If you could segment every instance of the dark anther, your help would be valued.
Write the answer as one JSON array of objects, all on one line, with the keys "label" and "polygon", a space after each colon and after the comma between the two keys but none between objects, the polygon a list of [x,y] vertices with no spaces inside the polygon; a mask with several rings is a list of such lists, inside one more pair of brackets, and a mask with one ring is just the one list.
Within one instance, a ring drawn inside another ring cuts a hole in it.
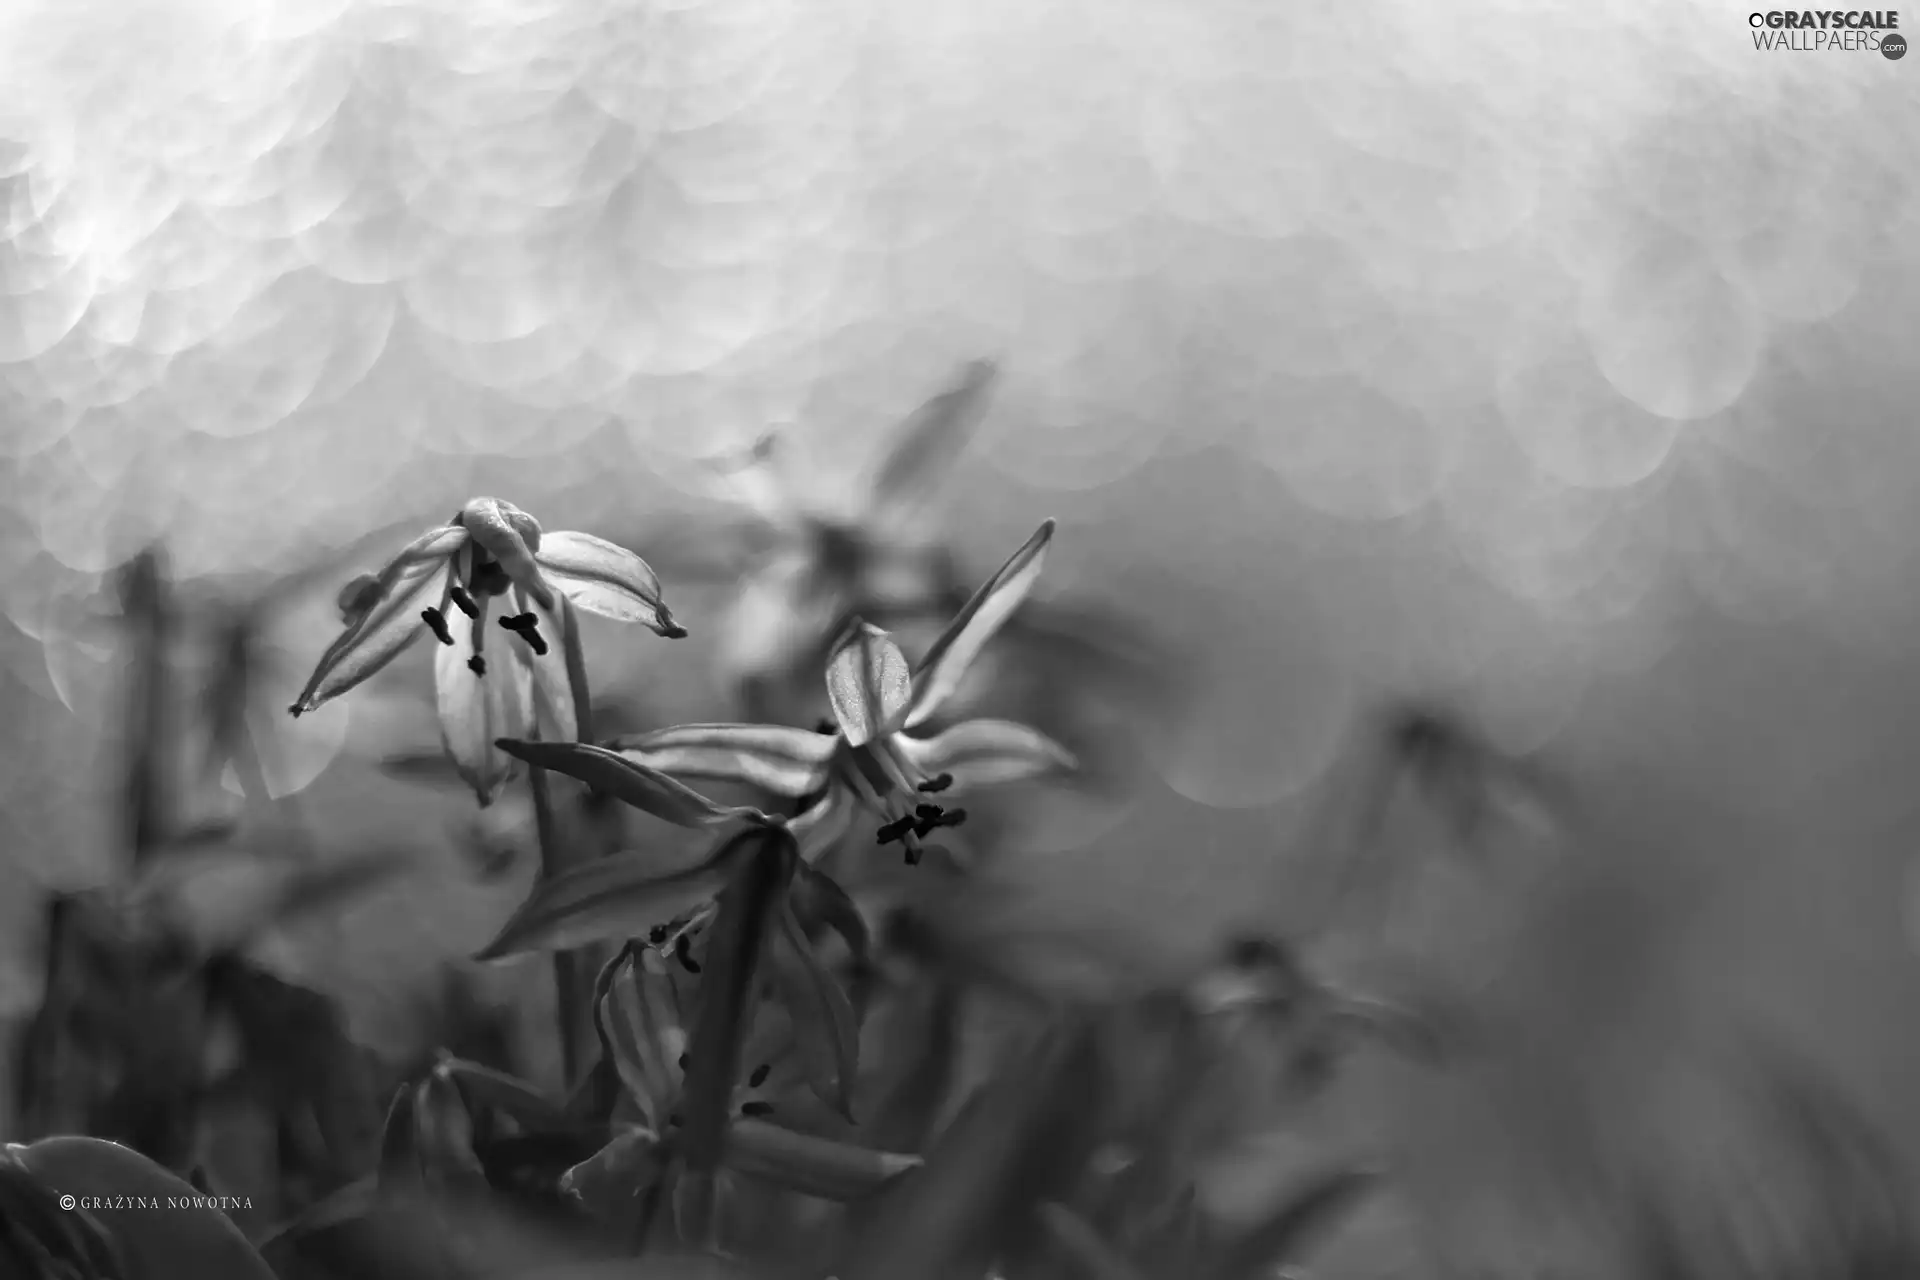
[{"label": "dark anther", "polygon": [[517,634],[533,649],[536,655],[545,655],[548,651],[548,646],[538,629],[538,616],[531,612],[505,617],[499,619],[500,624],[504,629]]},{"label": "dark anther", "polygon": [[484,677],[486,670],[485,660],[480,654],[471,656],[466,666],[478,677]]},{"label": "dark anther", "polygon": [[880,827],[877,832],[877,842],[882,845],[901,840],[910,832],[918,828],[920,820],[912,816],[907,816],[888,823]]},{"label": "dark anther", "polygon": [[659,946],[667,940],[669,930],[667,925],[656,925],[649,931],[649,943],[653,946]]},{"label": "dark anther", "polygon": [[679,1112],[670,1113],[668,1120],[669,1127],[678,1127],[682,1125],[683,1121]]},{"label": "dark anther", "polygon": [[683,934],[677,940],[675,944],[675,954],[679,962],[688,973],[696,975],[701,974],[701,966],[693,960],[691,953],[691,944],[689,938]]},{"label": "dark anther", "polygon": [[919,784],[917,790],[922,793],[929,794],[938,794],[947,790],[953,785],[954,779],[952,773],[942,773]]},{"label": "dark anther", "polygon": [[740,1114],[747,1117],[758,1117],[767,1115],[772,1113],[774,1109],[772,1104],[762,1101],[750,1101],[743,1104],[740,1109]]},{"label": "dark anther", "polygon": [[840,732],[836,723],[829,719],[821,719],[816,724],[814,731],[819,734],[836,735]]},{"label": "dark anther", "polygon": [[464,587],[456,584],[450,588],[450,597],[455,606],[470,619],[477,619],[479,615],[478,607]]},{"label": "dark anther", "polygon": [[764,1084],[771,1072],[771,1063],[758,1066],[749,1077],[748,1084],[750,1088],[758,1088]]},{"label": "dark anther", "polygon": [[945,810],[933,805],[922,805],[917,807],[915,832],[919,836],[924,837],[939,828],[953,828],[962,825],[967,817],[967,811],[962,808]]},{"label": "dark anther", "polygon": [[687,1070],[689,1059],[689,1055],[685,1053],[681,1053],[677,1060],[677,1067],[683,1073]]},{"label": "dark anther", "polygon": [[451,646],[455,643],[444,616],[437,608],[429,607],[421,612],[422,619],[438,640],[444,645]]}]

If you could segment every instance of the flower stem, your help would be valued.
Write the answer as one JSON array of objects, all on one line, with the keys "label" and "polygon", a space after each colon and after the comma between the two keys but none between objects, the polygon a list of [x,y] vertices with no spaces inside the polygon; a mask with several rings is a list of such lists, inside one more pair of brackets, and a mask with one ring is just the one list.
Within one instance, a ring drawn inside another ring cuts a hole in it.
[{"label": "flower stem", "polygon": [[[587,1032],[582,992],[582,974],[574,954],[560,950],[554,954],[555,1010],[559,1037],[563,1086],[570,1089],[578,1080],[581,1054]],[[529,787],[534,811],[540,858],[540,873],[542,880],[557,876],[570,865],[545,770],[536,766],[529,766]]]}]

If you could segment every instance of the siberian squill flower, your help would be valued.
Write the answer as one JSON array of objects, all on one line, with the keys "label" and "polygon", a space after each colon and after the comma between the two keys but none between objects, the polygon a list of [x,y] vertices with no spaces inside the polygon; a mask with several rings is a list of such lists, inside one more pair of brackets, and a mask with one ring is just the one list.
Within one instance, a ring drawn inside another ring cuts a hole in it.
[{"label": "siberian squill flower", "polygon": [[[858,806],[882,819],[875,836],[880,843],[902,842],[909,865],[920,861],[923,839],[939,828],[959,826],[966,813],[941,802],[979,786],[1017,781],[1076,766],[1070,753],[1038,730],[1011,721],[983,719],[962,722],[927,738],[909,732],[928,723],[961,683],[970,665],[1027,596],[1038,577],[1055,528],[1049,519],[966,604],[915,667],[910,665],[888,632],[857,619],[834,648],[824,672],[834,723],[825,732],[765,724],[704,724],[673,727],[612,743],[625,759],[683,782],[694,779],[747,783],[793,800],[811,800],[793,824],[811,835],[837,829],[828,816]],[[824,851],[819,839],[802,838],[803,853],[810,858]]]},{"label": "siberian squill flower", "polygon": [[[451,761],[483,806],[490,804],[517,764],[493,744],[501,737],[529,737],[543,723],[547,734],[567,741],[575,737],[575,714],[566,658],[558,647],[566,642],[573,608],[643,625],[668,639],[686,636],[663,602],[658,577],[636,554],[584,532],[544,532],[533,516],[498,498],[475,498],[447,525],[422,534],[378,573],[355,579],[338,600],[345,629],[325,651],[290,712],[297,717],[352,689],[382,669],[424,633],[438,640],[434,678],[443,744]],[[490,614],[507,634],[492,651],[487,644]]]}]

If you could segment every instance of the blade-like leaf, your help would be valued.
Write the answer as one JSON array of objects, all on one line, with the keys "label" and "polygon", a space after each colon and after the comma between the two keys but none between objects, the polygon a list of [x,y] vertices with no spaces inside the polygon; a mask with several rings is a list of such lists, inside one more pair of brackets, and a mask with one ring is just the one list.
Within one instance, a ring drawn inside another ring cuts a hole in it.
[{"label": "blade-like leaf", "polygon": [[616,752],[592,744],[528,741],[504,739],[496,744],[502,751],[529,764],[575,778],[589,786],[670,823],[689,828],[710,827],[737,820],[764,823],[773,821],[761,811],[749,806],[728,806],[719,804],[660,771]]},{"label": "blade-like leaf", "polygon": [[847,1120],[852,1122],[852,1090],[858,1070],[859,1029],[851,1003],[831,974],[820,964],[791,908],[783,911],[771,948],[772,970],[794,1027],[798,1049],[814,1092]]},{"label": "blade-like leaf", "polygon": [[1087,1019],[1071,1016],[1057,1025],[1043,1044],[979,1093],[936,1143],[924,1168],[881,1201],[839,1273],[841,1280],[884,1280],[909,1275],[935,1280],[979,1276],[992,1259],[1018,1247],[1030,1229],[1031,1205],[1067,1194],[1090,1153],[1101,1092],[1097,1042]]},{"label": "blade-like leaf", "polygon": [[711,1222],[714,1174],[721,1168],[732,1096],[740,1072],[742,1051],[751,1027],[756,980],[764,950],[784,911],[788,890],[800,855],[791,834],[780,828],[761,828],[742,833],[731,842],[741,850],[733,877],[722,895],[706,949],[700,1008],[689,1043],[680,1147],[687,1163],[682,1188],[676,1188],[676,1205],[685,1207],[689,1220],[704,1231]]},{"label": "blade-like leaf", "polygon": [[1059,1251],[1070,1261],[1072,1270],[1086,1280],[1145,1280],[1141,1273],[1119,1253],[1089,1224],[1067,1207],[1058,1203],[1047,1203],[1038,1208],[1038,1219]]},{"label": "blade-like leaf", "polygon": [[997,367],[992,361],[978,360],[962,365],[948,386],[923,404],[899,426],[894,442],[872,478],[871,505],[876,516],[884,520],[918,510],[942,472],[964,448],[983,415],[987,394],[997,377]]},{"label": "blade-like leaf", "polygon": [[1208,1272],[1222,1280],[1260,1280],[1279,1267],[1298,1260],[1325,1233],[1345,1217],[1377,1182],[1376,1174],[1359,1170],[1343,1170],[1316,1178],[1275,1208],[1264,1220],[1247,1229],[1222,1249],[1218,1264]]},{"label": "blade-like leaf", "polygon": [[913,671],[913,704],[903,723],[909,729],[929,720],[958,687],[980,652],[1031,592],[1040,575],[1055,528],[1054,520],[1046,520],[1019,550],[966,603]]},{"label": "blade-like leaf", "polygon": [[636,554],[603,539],[582,532],[558,531],[544,534],[535,558],[548,579],[576,608],[625,622],[638,622],[666,638],[683,638],[689,633],[676,623],[663,600],[660,581],[650,566]]},{"label": "blade-like leaf", "polygon": [[737,840],[726,843],[709,858],[689,868],[663,873],[651,857],[627,853],[584,863],[551,878],[538,881],[526,901],[503,926],[498,936],[476,955],[476,960],[493,961],[535,951],[567,950],[595,942],[639,937],[717,894],[724,887],[742,854]]},{"label": "blade-like leaf", "polygon": [[982,719],[964,722],[926,740],[900,735],[893,742],[911,764],[929,777],[948,776],[952,780],[943,794],[957,795],[976,788],[1018,782],[1078,767],[1073,754],[1037,730],[1013,721]]},{"label": "blade-like leaf", "polygon": [[617,739],[607,745],[630,760],[677,779],[745,783],[792,799],[809,795],[825,784],[830,760],[839,746],[838,736],[778,725],[700,724],[676,726],[650,733]]},{"label": "blade-like leaf", "polygon": [[856,618],[829,658],[826,673],[828,698],[846,744],[856,748],[893,731],[906,713],[913,696],[912,670],[889,633]]},{"label": "blade-like leaf", "polygon": [[866,1198],[923,1164],[919,1157],[870,1149],[799,1133],[762,1120],[743,1118],[731,1123],[724,1163],[731,1170],[816,1197],[843,1202]]}]

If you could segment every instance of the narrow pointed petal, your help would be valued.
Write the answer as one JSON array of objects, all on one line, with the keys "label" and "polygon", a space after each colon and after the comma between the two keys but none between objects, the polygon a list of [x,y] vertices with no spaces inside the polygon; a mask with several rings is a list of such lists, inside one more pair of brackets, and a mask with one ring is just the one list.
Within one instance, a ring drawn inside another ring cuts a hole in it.
[{"label": "narrow pointed petal", "polygon": [[579,609],[626,622],[637,622],[668,638],[684,637],[688,632],[674,621],[662,598],[661,582],[650,566],[638,555],[601,538],[581,532],[561,531],[545,534],[535,559],[550,583]]},{"label": "narrow pointed petal", "polygon": [[439,530],[416,542],[383,571],[375,587],[364,590],[356,605],[356,619],[325,651],[291,710],[301,715],[348,691],[380,671],[426,631],[421,612],[442,602],[452,553],[466,540],[464,530]]},{"label": "narrow pointed petal", "polygon": [[887,632],[856,618],[828,661],[826,680],[830,703],[847,744],[857,747],[894,730],[906,712],[913,696],[912,674],[906,659]]},{"label": "narrow pointed petal", "polygon": [[797,873],[793,887],[794,905],[802,923],[828,927],[842,938],[857,965],[864,966],[870,962],[872,946],[870,930],[857,904],[838,882],[824,872],[803,864]]},{"label": "narrow pointed petal", "polygon": [[803,1134],[763,1120],[747,1118],[734,1121],[729,1133],[725,1163],[733,1171],[810,1195],[843,1203],[862,1199],[885,1188],[890,1182],[922,1166],[920,1157],[870,1149]]},{"label": "narrow pointed petal", "polygon": [[669,981],[662,975],[648,973],[629,951],[618,964],[594,1012],[622,1083],[653,1129],[661,1130],[680,1091],[680,1072],[667,1054],[659,1014],[664,1005],[662,992],[646,990]]},{"label": "narrow pointed petal", "polygon": [[982,649],[1028,596],[1040,575],[1056,524],[1049,518],[960,611],[914,670],[914,703],[903,725],[910,728],[928,720],[957,688]]},{"label": "narrow pointed petal", "polygon": [[859,1029],[850,1000],[833,977],[818,960],[791,909],[787,909],[773,932],[769,955],[773,977],[793,1025],[797,1047],[809,1083],[816,1095],[852,1123],[852,1091],[858,1067]]},{"label": "narrow pointed petal", "polygon": [[1034,728],[1011,721],[983,719],[963,722],[931,738],[916,738],[903,734],[894,736],[889,742],[915,769],[929,777],[951,776],[952,784],[941,793],[949,796],[979,787],[1005,784],[1077,768],[1073,754]]},{"label": "narrow pointed petal", "polygon": [[625,1220],[637,1212],[642,1196],[665,1174],[670,1159],[656,1134],[644,1128],[632,1127],[619,1131],[597,1154],[567,1170],[558,1181],[560,1191],[613,1220]]},{"label": "narrow pointed petal", "polygon": [[513,505],[494,498],[475,498],[468,503],[459,517],[461,525],[470,532],[475,542],[498,562],[510,579],[525,590],[545,608],[552,609],[556,606],[552,588],[545,579],[534,554],[544,543],[538,524],[531,516]]},{"label": "narrow pointed petal", "polygon": [[[474,791],[480,806],[489,806],[516,771],[513,757],[495,746],[497,739],[526,737],[533,729],[532,673],[522,657],[497,644],[483,655],[476,653],[474,632],[488,621],[484,616],[470,625],[463,618],[451,630],[455,644],[435,646],[436,703],[444,746],[458,773]],[[477,655],[484,659],[484,675],[476,673],[471,664]]]},{"label": "narrow pointed petal", "polygon": [[946,388],[921,405],[898,427],[886,456],[872,478],[870,506],[885,521],[916,514],[945,477],[944,472],[966,447],[983,416],[988,394],[997,378],[997,367],[991,361],[979,360],[962,365]]},{"label": "narrow pointed petal", "polygon": [[568,743],[579,739],[578,709],[581,703],[573,684],[574,673],[569,662],[569,629],[574,620],[562,601],[562,608],[550,611],[523,597],[521,603],[538,618],[538,628],[548,642],[549,652],[543,655],[526,649],[523,641],[513,636],[502,637],[504,645],[514,650],[514,658],[527,666],[531,674],[533,710],[540,739]]},{"label": "narrow pointed petal", "polygon": [[541,742],[507,739],[498,744],[507,754],[533,765],[570,776],[649,814],[685,828],[703,828],[740,820],[764,825],[774,821],[761,811],[750,806],[723,806],[671,777],[621,753],[590,744]]},{"label": "narrow pointed petal", "polygon": [[789,822],[789,829],[800,843],[803,861],[814,863],[846,835],[858,808],[855,798],[847,787],[835,784],[829,787],[822,797]]},{"label": "narrow pointed petal", "polygon": [[826,781],[829,763],[840,742],[837,736],[779,725],[692,724],[619,739],[608,744],[629,759],[680,780],[743,782],[786,797],[798,798],[818,790]]},{"label": "narrow pointed petal", "polygon": [[724,850],[690,868],[663,872],[655,859],[635,853],[597,859],[536,882],[527,900],[516,910],[495,939],[476,955],[476,960],[493,961],[535,951],[568,950],[594,942],[639,937],[717,894],[734,868]]}]

